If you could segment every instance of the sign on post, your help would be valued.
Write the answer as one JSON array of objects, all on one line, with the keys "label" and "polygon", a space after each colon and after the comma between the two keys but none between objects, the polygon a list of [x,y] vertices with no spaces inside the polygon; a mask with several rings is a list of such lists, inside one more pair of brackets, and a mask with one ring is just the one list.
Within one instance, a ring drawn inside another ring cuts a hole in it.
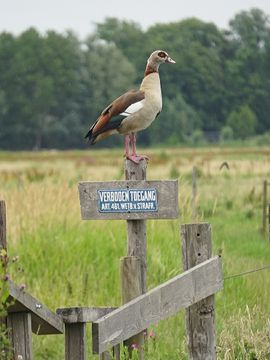
[{"label": "sign on post", "polygon": [[149,189],[117,189],[109,190],[111,189],[103,190],[105,189],[98,190],[98,212],[114,213],[118,212],[120,213],[143,212],[147,212],[158,211],[158,207],[157,190],[156,188]]},{"label": "sign on post", "polygon": [[178,180],[152,181],[128,180],[126,181],[96,182],[79,182],[79,191],[81,210],[81,215],[83,220],[96,219],[121,219],[128,220],[151,219],[172,219],[178,217]]}]

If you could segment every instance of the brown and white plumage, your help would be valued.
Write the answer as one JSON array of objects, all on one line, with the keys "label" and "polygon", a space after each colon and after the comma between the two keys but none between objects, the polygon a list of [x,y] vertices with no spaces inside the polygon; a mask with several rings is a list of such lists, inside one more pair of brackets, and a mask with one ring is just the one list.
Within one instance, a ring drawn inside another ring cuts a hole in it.
[{"label": "brown and white plumage", "polygon": [[[138,162],[145,157],[136,155],[136,133],[148,127],[154,120],[160,112],[162,108],[162,98],[159,74],[159,65],[163,63],[175,63],[165,51],[157,50],[152,53],[148,59],[143,79],[139,90],[132,90],[125,93],[119,97],[103,110],[101,114],[85,136],[93,144],[113,134],[119,133],[125,135],[125,143],[126,157],[134,162]],[[130,142],[132,146],[132,155],[129,148]]]}]

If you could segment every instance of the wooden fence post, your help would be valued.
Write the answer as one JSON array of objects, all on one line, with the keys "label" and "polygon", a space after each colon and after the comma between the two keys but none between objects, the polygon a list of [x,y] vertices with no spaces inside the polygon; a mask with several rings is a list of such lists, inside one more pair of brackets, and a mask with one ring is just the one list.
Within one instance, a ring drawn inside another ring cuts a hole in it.
[{"label": "wooden fence post", "polygon": [[[8,313],[6,317],[0,319],[0,324],[8,329],[8,336],[9,336],[12,353],[12,359],[17,360],[33,360],[32,343],[32,332],[39,334],[63,333],[63,326],[62,320],[43,305],[36,299],[24,291],[10,280],[6,282],[7,288],[7,292],[5,301],[10,304],[7,310]],[[6,221],[6,207],[4,201],[0,201],[0,249],[4,249],[7,250]]]},{"label": "wooden fence post", "polygon": [[117,345],[112,348],[112,353],[111,355],[111,351],[106,351],[101,354],[100,353],[99,359],[102,360],[110,360],[114,359],[116,360],[120,360],[121,355],[120,352],[120,345]]},{"label": "wooden fence post", "polygon": [[266,233],[267,215],[267,190],[268,184],[267,180],[264,180],[263,183],[263,197],[262,204],[263,208],[262,213],[262,229],[264,236]]},{"label": "wooden fence post", "polygon": [[112,347],[112,354],[108,351],[103,352],[99,357],[100,360],[110,360],[114,359],[116,360],[120,360],[121,355],[120,354],[120,345],[119,345]]},{"label": "wooden fence post", "polygon": [[[140,259],[141,267],[141,275],[142,291],[144,294],[147,290],[147,285],[146,274],[147,270],[146,259],[146,220],[127,220],[127,241],[128,245],[127,254],[129,256],[135,256]],[[141,161],[138,165],[129,160],[125,160],[125,180],[146,180],[146,172],[147,164],[146,160]]]},{"label": "wooden fence post", "polygon": [[[138,296],[143,293],[146,293],[147,289],[147,280],[146,276],[147,272],[147,250],[146,227],[146,220],[127,220],[127,256],[139,258],[138,261],[133,262],[133,271],[133,280],[137,279],[136,283],[138,286],[123,289],[122,299],[127,301],[131,300],[130,297]],[[144,160],[137,164],[129,160],[125,160],[125,180],[146,180],[146,175],[147,161]],[[143,333],[137,335],[136,339],[131,339],[131,342],[136,340],[139,342],[140,350],[140,359],[142,360],[144,356],[142,348],[144,341]],[[123,281],[126,285],[126,281],[124,278]],[[137,270],[140,273],[136,274]],[[131,349],[129,345],[129,352]],[[123,263],[123,269],[125,266]]]},{"label": "wooden fence post", "polygon": [[112,360],[112,358],[111,354],[107,351],[103,352],[101,355],[100,353],[99,359],[102,360]]},{"label": "wooden fence post", "polygon": [[7,250],[7,245],[6,224],[6,208],[5,201],[1,200],[0,201],[0,248]]},{"label": "wooden fence post", "polygon": [[[188,348],[190,360],[216,360],[215,333],[215,320],[214,295],[211,295],[186,309],[186,324],[188,339]],[[211,232],[211,226],[207,222],[202,224],[186,224],[181,226],[182,249],[184,270],[187,270],[197,265],[210,258],[212,253]]]},{"label": "wooden fence post", "polygon": [[11,330],[10,332],[10,336],[12,343],[14,359],[29,360],[33,360],[32,347],[32,333],[31,318],[31,314],[27,312],[19,312],[13,313],[8,314],[8,326]]},{"label": "wooden fence post", "polygon": [[[60,316],[64,322],[66,331],[65,333],[66,353],[66,359],[75,359],[77,360],[86,359],[87,355],[86,323],[91,323],[99,318],[104,316],[117,308],[93,307],[76,307],[72,308],[65,308],[57,309],[56,313]],[[120,360],[120,348],[118,345],[113,347],[112,351],[113,353],[113,359]],[[110,351],[105,350],[99,357],[102,360],[111,360],[112,358]]]},{"label": "wooden fence post", "polygon": [[[1,200],[0,201],[0,250],[2,249],[7,250],[7,237],[6,218],[6,208],[5,201]],[[7,318],[5,315],[4,317],[0,317],[0,328],[7,328]]]},{"label": "wooden fence post", "polygon": [[[142,294],[142,286],[140,273],[141,269],[140,263],[140,259],[134,256],[127,257],[121,258],[120,265],[122,296],[122,305],[128,302]],[[143,343],[144,345],[144,336],[142,332],[136,335],[125,341],[125,345],[128,346],[128,350],[130,358],[132,357],[132,345],[137,345],[139,349],[139,353],[140,359],[144,359]]]},{"label": "wooden fence post", "polygon": [[84,323],[73,323],[71,324],[65,324],[65,359],[68,360],[86,360],[86,324]]}]

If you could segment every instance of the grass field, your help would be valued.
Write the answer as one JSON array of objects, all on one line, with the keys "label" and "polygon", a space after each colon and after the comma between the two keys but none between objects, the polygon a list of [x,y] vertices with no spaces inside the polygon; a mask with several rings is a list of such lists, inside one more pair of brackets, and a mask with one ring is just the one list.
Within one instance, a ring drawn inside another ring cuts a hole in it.
[{"label": "grass field", "polygon": [[[16,282],[27,284],[27,290],[52,309],[71,306],[118,306],[120,302],[119,259],[126,254],[126,225],[124,221],[81,221],[80,216],[77,183],[82,180],[110,180],[123,179],[123,167],[122,152],[117,150],[100,150],[95,152],[70,151],[66,152],[0,153],[0,198],[6,200],[8,216],[8,242],[10,255],[20,255],[19,264],[11,268],[12,277]],[[262,214],[262,183],[264,179],[270,180],[270,148],[264,148],[203,148],[199,149],[168,149],[144,150],[150,157],[148,168],[148,179],[160,179],[179,178],[180,184],[179,200],[181,215],[178,220],[167,221],[161,220],[147,221],[148,249],[148,289],[152,288],[182,271],[179,230],[181,224],[191,222],[191,174],[193,165],[198,168],[198,221],[212,223],[214,254],[222,252],[224,277],[270,264],[269,242],[261,234]],[[216,297],[217,342],[218,358],[227,360],[246,359],[270,359],[270,269],[243,276],[225,280],[225,288]],[[187,359],[184,320],[184,312],[151,328],[156,334],[155,340],[149,340],[149,359]],[[64,338],[60,336],[35,337],[34,342],[35,359],[59,360],[64,358]],[[230,169],[219,169],[222,161],[228,161]],[[93,358],[90,350],[91,340],[89,335],[89,358]]]}]

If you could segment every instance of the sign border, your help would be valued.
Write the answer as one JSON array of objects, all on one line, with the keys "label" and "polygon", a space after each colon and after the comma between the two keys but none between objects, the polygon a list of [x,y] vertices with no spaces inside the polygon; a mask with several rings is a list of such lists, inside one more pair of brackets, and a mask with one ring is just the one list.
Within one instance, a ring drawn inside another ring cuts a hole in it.
[{"label": "sign border", "polygon": [[[128,188],[125,190],[129,191],[134,190],[134,191],[139,190],[137,191],[144,190],[154,190],[156,195],[156,201],[155,199],[156,206],[154,210],[149,210],[141,209],[143,210],[138,209],[134,210],[121,210],[105,211],[100,210],[100,206],[101,202],[99,198],[97,198],[98,210],[99,212],[103,214],[104,213],[130,213],[128,214],[139,212],[147,213],[150,212],[158,212],[158,192],[156,188],[143,188],[139,189],[131,188],[132,189]],[[99,192],[104,191],[120,191],[125,189],[123,188],[121,189],[97,189],[97,193],[99,194]],[[137,203],[137,202],[138,201],[134,202]],[[133,201],[128,201],[131,202]]]}]

